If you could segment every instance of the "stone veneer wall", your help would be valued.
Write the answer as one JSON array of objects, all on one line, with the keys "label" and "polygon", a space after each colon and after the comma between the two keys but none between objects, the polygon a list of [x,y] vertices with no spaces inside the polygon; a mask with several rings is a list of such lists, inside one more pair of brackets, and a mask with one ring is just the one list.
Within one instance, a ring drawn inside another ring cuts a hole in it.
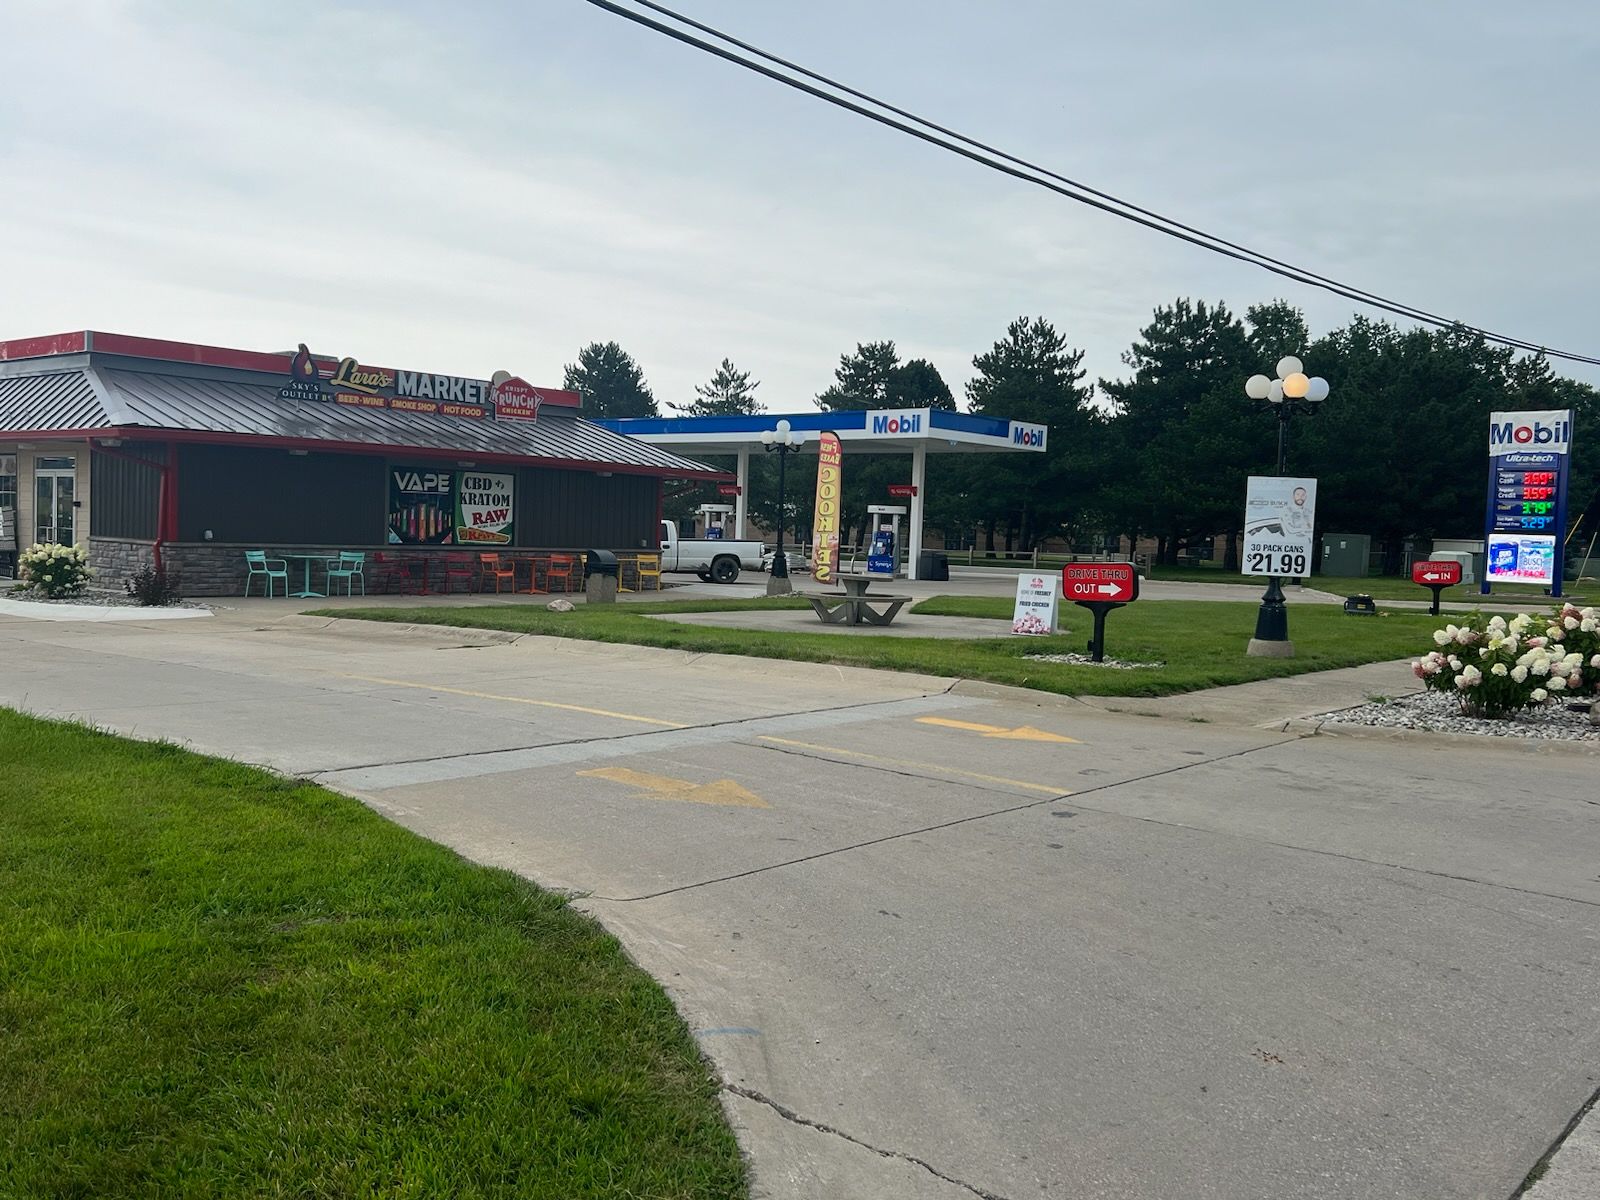
[{"label": "stone veneer wall", "polygon": [[[477,551],[462,547],[434,548],[294,545],[236,545],[216,543],[165,543],[162,548],[163,565],[181,575],[182,593],[186,597],[243,596],[247,573],[244,551],[264,548],[269,558],[298,553],[317,555],[318,559],[336,558],[340,550],[362,550],[367,554],[366,573],[367,590],[374,595],[386,590],[387,571],[373,562],[374,553],[383,553],[386,559],[400,559],[415,555],[435,560],[443,553],[472,555],[475,568]],[[140,568],[153,562],[153,547],[150,541],[102,538],[89,539],[90,564],[95,572],[94,588],[121,592],[124,581]],[[291,560],[287,563],[290,591],[300,590],[306,564]],[[326,590],[322,567],[316,563],[312,569],[312,588]],[[259,583],[252,588],[255,595],[262,595]],[[431,577],[437,587],[437,574]]]}]

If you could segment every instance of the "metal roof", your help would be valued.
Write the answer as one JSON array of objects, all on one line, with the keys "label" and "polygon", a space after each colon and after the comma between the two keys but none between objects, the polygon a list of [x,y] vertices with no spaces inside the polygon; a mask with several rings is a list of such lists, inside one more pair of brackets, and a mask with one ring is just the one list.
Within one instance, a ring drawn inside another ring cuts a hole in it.
[{"label": "metal roof", "polygon": [[398,450],[423,454],[491,455],[576,462],[670,476],[722,473],[672,452],[623,435],[561,409],[544,410],[536,422],[462,418],[279,399],[279,384],[228,379],[202,374],[163,373],[102,367],[28,376],[0,377],[0,431],[37,433],[107,429],[124,436],[178,432]]},{"label": "metal roof", "polygon": [[0,376],[0,431],[84,430],[104,427],[109,423],[97,393],[86,373],[80,370],[28,375]]}]

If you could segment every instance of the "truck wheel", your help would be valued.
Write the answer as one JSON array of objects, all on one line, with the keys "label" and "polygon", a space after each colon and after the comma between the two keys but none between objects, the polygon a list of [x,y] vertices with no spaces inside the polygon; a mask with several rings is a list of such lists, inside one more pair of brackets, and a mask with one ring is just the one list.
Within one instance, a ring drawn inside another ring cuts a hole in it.
[{"label": "truck wheel", "polygon": [[738,560],[731,556],[719,556],[712,561],[711,568],[711,576],[715,582],[725,584],[735,582],[739,576],[740,566]]}]

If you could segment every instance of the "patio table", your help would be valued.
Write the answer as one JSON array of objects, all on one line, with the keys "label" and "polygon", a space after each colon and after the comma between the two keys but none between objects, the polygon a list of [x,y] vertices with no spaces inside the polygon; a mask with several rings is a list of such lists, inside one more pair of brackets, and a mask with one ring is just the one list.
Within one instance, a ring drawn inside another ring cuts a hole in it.
[{"label": "patio table", "polygon": [[311,586],[311,564],[316,561],[326,565],[329,558],[329,554],[295,554],[283,553],[275,556],[288,560],[299,560],[304,562],[303,587],[301,591],[288,594],[292,597],[299,598],[324,598],[326,593],[313,590]]}]

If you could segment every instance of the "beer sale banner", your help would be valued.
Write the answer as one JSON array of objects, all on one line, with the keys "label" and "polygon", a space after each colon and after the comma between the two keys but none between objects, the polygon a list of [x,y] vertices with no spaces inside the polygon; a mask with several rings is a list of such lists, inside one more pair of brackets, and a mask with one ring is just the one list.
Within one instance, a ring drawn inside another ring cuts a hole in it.
[{"label": "beer sale banner", "polygon": [[813,578],[820,583],[830,582],[838,570],[841,513],[842,449],[837,433],[825,431],[819,435],[819,459],[814,510],[813,549]]}]

